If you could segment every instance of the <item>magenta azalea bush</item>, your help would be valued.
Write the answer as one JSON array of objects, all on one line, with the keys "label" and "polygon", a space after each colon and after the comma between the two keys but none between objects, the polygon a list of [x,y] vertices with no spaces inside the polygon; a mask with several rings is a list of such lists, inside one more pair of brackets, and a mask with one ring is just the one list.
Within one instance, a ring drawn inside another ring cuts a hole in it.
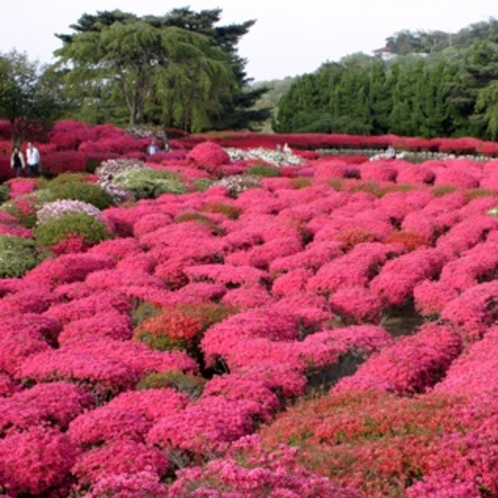
[{"label": "magenta azalea bush", "polygon": [[[11,179],[6,185],[10,198],[0,211],[0,234],[21,237],[40,258],[20,275],[0,278],[0,495],[11,497],[229,497],[233,498],[288,497],[489,497],[498,495],[497,396],[498,312],[498,198],[497,161],[490,158],[437,158],[413,164],[406,160],[370,161],[364,156],[321,157],[311,152],[300,154],[297,164],[270,163],[280,176],[258,178],[246,173],[255,163],[241,152],[229,154],[225,148],[270,150],[278,137],[254,134],[182,138],[172,142],[172,152],[147,163],[148,170],[180,179],[184,189],[134,201],[115,190],[115,204],[100,211],[73,199],[40,206],[37,195],[43,180]],[[82,177],[109,187],[122,171],[144,169],[146,137],[102,125],[91,127],[70,121],[58,123],[42,151],[53,171],[79,171],[93,165],[96,175]],[[31,228],[63,213],[76,211],[105,220],[115,236],[89,247],[73,236],[48,252]],[[355,148],[368,143],[368,137],[302,135],[285,137],[293,149],[343,143]],[[436,139],[429,144],[418,138],[390,137],[397,145],[451,149],[450,139]],[[462,150],[481,145],[461,139],[455,144]]]}]

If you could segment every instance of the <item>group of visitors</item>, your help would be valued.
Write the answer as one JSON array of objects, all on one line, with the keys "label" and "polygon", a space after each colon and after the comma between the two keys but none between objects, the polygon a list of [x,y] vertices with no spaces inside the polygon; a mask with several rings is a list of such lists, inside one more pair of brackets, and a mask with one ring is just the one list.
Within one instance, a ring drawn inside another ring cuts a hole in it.
[{"label": "group of visitors", "polygon": [[162,150],[160,144],[156,139],[152,139],[150,143],[147,148],[147,156],[151,156],[157,153],[162,151],[164,152],[169,152],[170,149],[169,144],[167,137],[165,137],[165,138],[162,145]]},{"label": "group of visitors", "polygon": [[41,158],[39,150],[34,146],[32,142],[28,142],[26,150],[26,158],[18,145],[14,146],[10,161],[11,167],[14,171],[16,177],[20,177],[23,175],[23,171],[27,170],[27,177],[35,177],[39,175],[39,166]]}]

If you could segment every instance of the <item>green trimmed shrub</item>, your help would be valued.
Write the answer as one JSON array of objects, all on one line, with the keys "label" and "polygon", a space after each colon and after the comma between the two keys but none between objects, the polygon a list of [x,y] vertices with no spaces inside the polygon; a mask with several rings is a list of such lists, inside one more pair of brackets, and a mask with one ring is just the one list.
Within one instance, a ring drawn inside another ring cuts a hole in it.
[{"label": "green trimmed shrub", "polygon": [[205,205],[202,209],[203,212],[214,213],[219,213],[224,215],[230,219],[238,219],[242,211],[240,207],[234,205],[221,202],[212,202]]},{"label": "green trimmed shrub", "polygon": [[260,164],[262,165],[254,165],[247,169],[246,174],[255,176],[264,177],[277,177],[281,176],[281,169],[275,166]]},{"label": "green trimmed shrub", "polygon": [[440,186],[433,187],[431,190],[432,195],[436,197],[442,197],[446,195],[450,194],[456,191],[458,189],[454,186],[450,185],[438,185]]},{"label": "green trimmed shrub", "polygon": [[37,265],[43,258],[37,252],[35,242],[31,239],[24,238],[10,235],[0,235],[0,278],[6,278],[21,277],[24,273]]},{"label": "green trimmed shrub", "polygon": [[3,185],[0,185],[0,203],[3,203],[10,199],[9,191],[9,188]]},{"label": "green trimmed shrub", "polygon": [[105,223],[85,213],[67,212],[56,218],[49,220],[35,228],[35,235],[37,244],[43,246],[49,247],[72,235],[77,235],[82,237],[85,244],[90,245],[94,245],[106,239],[111,238],[111,235]]},{"label": "green trimmed shrub", "polygon": [[223,236],[225,233],[224,229],[221,227],[214,221],[207,216],[197,212],[185,212],[180,214],[175,217],[175,223],[180,223],[193,221],[204,224],[210,228],[213,235]]},{"label": "green trimmed shrub", "polygon": [[79,200],[93,205],[101,210],[103,210],[113,205],[113,200],[110,194],[105,191],[102,187],[97,184],[74,180],[72,179],[67,180],[67,176],[65,181],[57,178],[47,183],[45,188],[37,191],[39,200],[43,202],[51,202],[64,199]]},{"label": "green trimmed shrub", "polygon": [[307,177],[296,177],[298,178],[293,178],[289,180],[289,184],[292,188],[297,190],[311,186],[312,182],[312,179]]},{"label": "green trimmed shrub", "polygon": [[475,189],[471,189],[465,192],[464,196],[467,201],[473,200],[478,198],[487,197],[498,197],[498,190],[491,189],[477,188]]},{"label": "green trimmed shrub", "polygon": [[202,394],[206,380],[201,377],[183,373],[180,371],[173,370],[162,373],[152,372],[141,379],[136,387],[137,390],[154,389],[158,389],[170,387],[189,396],[190,397],[196,399]]},{"label": "green trimmed shrub", "polygon": [[178,174],[166,171],[159,171],[148,168],[143,168],[139,169],[130,169],[116,174],[111,183],[119,185],[127,190],[136,199],[156,198],[164,194],[182,194],[188,192],[188,188],[183,182]]},{"label": "green trimmed shrub", "polygon": [[134,328],[141,324],[143,322],[159,314],[162,308],[149,302],[146,301],[136,305],[136,306],[132,311],[131,317],[132,319],[132,324]]},{"label": "green trimmed shrub", "polygon": [[102,161],[101,159],[93,158],[87,158],[85,166],[85,171],[89,173],[95,173],[96,169],[101,165]]},{"label": "green trimmed shrub", "polygon": [[45,186],[51,186],[60,184],[64,184],[72,182],[88,182],[89,174],[81,172],[65,172],[58,175],[52,179],[45,181]]},{"label": "green trimmed shrub", "polygon": [[195,179],[193,183],[193,187],[194,191],[203,192],[210,188],[213,185],[214,181],[210,179],[200,178],[202,179]]},{"label": "green trimmed shrub", "polygon": [[333,190],[338,191],[342,191],[344,187],[342,180],[343,179],[337,178],[333,178],[327,181],[328,184]]}]

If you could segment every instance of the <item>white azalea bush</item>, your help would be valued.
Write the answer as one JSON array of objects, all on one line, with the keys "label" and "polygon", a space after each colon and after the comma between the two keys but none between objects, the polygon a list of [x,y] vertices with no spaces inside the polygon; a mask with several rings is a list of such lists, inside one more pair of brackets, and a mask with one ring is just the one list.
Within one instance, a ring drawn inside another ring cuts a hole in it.
[{"label": "white azalea bush", "polygon": [[144,162],[136,159],[125,158],[123,159],[112,159],[102,162],[100,166],[95,170],[95,174],[99,177],[99,182],[112,181],[115,176],[119,173],[126,171],[133,170],[142,169],[146,167]]},{"label": "white azalea bush", "polygon": [[213,183],[212,186],[221,186],[227,189],[229,196],[235,198],[240,194],[246,190],[253,188],[258,188],[262,186],[261,180],[259,177],[251,175],[233,175],[224,178],[218,181]]},{"label": "white azalea bush", "polygon": [[37,210],[37,224],[41,224],[59,218],[63,215],[69,213],[84,213],[102,221],[102,212],[98,208],[91,204],[81,201],[75,200],[63,199],[43,204],[41,208]]},{"label": "white azalea bush", "polygon": [[95,171],[95,173],[99,179],[99,185],[112,197],[114,204],[119,205],[128,201],[133,200],[133,194],[123,185],[115,181],[117,175],[121,175],[126,172],[140,170],[147,168],[144,162],[136,159],[122,158],[124,159],[112,159],[104,161]]},{"label": "white azalea bush", "polygon": [[305,159],[290,152],[268,149],[262,147],[246,150],[235,148],[226,148],[224,149],[229,155],[232,161],[241,160],[261,160],[267,163],[282,167],[289,166],[297,166],[305,163]]},{"label": "white azalea bush", "polygon": [[166,171],[159,171],[149,167],[135,169],[130,169],[117,173],[112,180],[112,184],[117,185],[125,189],[131,195],[134,200],[149,198],[156,198],[164,194],[182,194],[188,192],[188,188],[177,173]]}]

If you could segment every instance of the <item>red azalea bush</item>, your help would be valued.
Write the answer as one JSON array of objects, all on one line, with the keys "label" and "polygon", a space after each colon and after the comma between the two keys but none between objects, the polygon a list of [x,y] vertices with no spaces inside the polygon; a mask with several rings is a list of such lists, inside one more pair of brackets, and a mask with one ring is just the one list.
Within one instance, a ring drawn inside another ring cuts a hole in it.
[{"label": "red azalea bush", "polygon": [[112,441],[102,446],[90,449],[78,457],[71,471],[77,479],[79,487],[83,488],[98,483],[103,479],[125,474],[135,475],[145,471],[154,473],[162,477],[169,466],[166,456],[159,448],[148,447],[142,443],[125,439],[125,440]]},{"label": "red azalea bush", "polygon": [[308,471],[299,464],[296,449],[283,445],[272,451],[263,449],[258,438],[254,436],[241,439],[224,459],[214,459],[205,466],[183,469],[179,472],[178,479],[170,488],[170,497],[181,496],[279,496],[307,498],[313,498],[319,496],[323,498],[359,498],[359,494],[351,488],[343,488],[334,484],[326,478]]},{"label": "red azalea bush", "polygon": [[119,496],[131,498],[135,496],[146,495],[156,498],[168,498],[167,490],[164,485],[160,481],[160,476],[149,470],[145,470],[134,473],[126,473],[116,474],[101,478],[93,485],[91,491],[85,495],[89,498],[98,498],[104,496]]},{"label": "red azalea bush", "polygon": [[463,341],[461,335],[451,327],[428,324],[412,337],[403,338],[392,346],[383,349],[378,353],[371,356],[358,370],[353,376],[343,379],[333,388],[333,392],[363,391],[364,390],[377,389],[396,392],[398,395],[418,393],[430,388],[442,378],[453,360],[460,354],[463,348]]},{"label": "red azalea bush", "polygon": [[173,388],[165,387],[163,388],[150,388],[138,391],[123,392],[111,400],[107,406],[139,414],[148,420],[154,422],[173,413],[177,413],[185,408],[189,401],[189,399],[185,394],[178,392]]},{"label": "red azalea bush", "polygon": [[230,163],[230,157],[227,152],[222,149],[218,144],[210,141],[206,141],[197,145],[187,154],[186,158],[189,165],[192,165],[200,169],[203,169],[214,175],[218,174],[222,171],[222,167]]},{"label": "red azalea bush", "polygon": [[215,454],[227,447],[229,443],[235,441],[245,435],[253,432],[255,426],[253,417],[260,411],[259,404],[248,400],[229,400],[223,397],[215,396],[207,396],[194,403],[190,404],[181,412],[165,417],[156,423],[149,432],[147,438],[148,443],[158,446],[166,451],[179,450],[190,453],[199,457],[206,453]]},{"label": "red azalea bush", "polygon": [[329,300],[332,312],[340,316],[343,323],[372,323],[377,324],[381,322],[382,302],[376,293],[362,286],[345,287],[332,294]]},{"label": "red azalea bush", "polygon": [[131,442],[142,443],[152,424],[142,415],[110,405],[106,405],[82,414],[77,417],[69,424],[68,435],[72,442],[80,446],[84,451],[110,443],[119,442]]},{"label": "red azalea bush", "polygon": [[45,384],[38,384],[29,389],[16,392],[9,398],[0,400],[0,431],[4,432],[13,427],[20,430],[25,430],[33,426],[49,426],[57,427],[63,430],[67,429],[69,423],[85,410],[93,408],[94,398],[73,384],[65,382],[52,382]]},{"label": "red azalea bush", "polygon": [[16,373],[24,361],[37,354],[43,352],[49,352],[51,348],[38,327],[32,328],[21,328],[24,324],[21,322],[16,324],[19,328],[10,329],[6,328],[4,333],[0,337],[0,367],[2,371],[12,375]]},{"label": "red azalea bush", "polygon": [[74,320],[64,326],[58,337],[59,345],[64,346],[76,341],[85,340],[92,338],[99,338],[108,337],[112,339],[123,340],[129,340],[132,335],[132,327],[131,318],[129,315],[112,310],[112,311],[96,313],[91,317]]},{"label": "red azalea bush", "polygon": [[43,173],[51,176],[55,176],[65,172],[80,173],[85,171],[87,160],[86,154],[76,151],[61,151],[59,152],[52,152],[43,154],[42,163]]},{"label": "red azalea bush", "polygon": [[75,320],[93,317],[97,313],[103,313],[115,311],[121,313],[125,313],[131,310],[131,302],[122,295],[108,291],[95,291],[91,292],[91,288],[86,287],[87,291],[83,297],[78,296],[71,301],[54,304],[42,315],[56,321],[61,325],[65,325],[70,323]]},{"label": "red azalea bush", "polygon": [[24,278],[29,281],[38,284],[46,285],[52,288],[63,283],[70,283],[84,280],[86,276],[94,271],[112,268],[115,264],[115,260],[105,256],[85,254],[68,254],[57,258],[53,258],[45,259],[42,263],[33,269],[27,272]]},{"label": "red azalea bush", "polygon": [[70,482],[68,473],[75,462],[78,452],[76,446],[70,441],[66,435],[57,430],[35,425],[24,431],[20,432],[13,431],[0,441],[0,473],[3,489],[8,493],[14,495],[24,495],[41,496],[52,491],[67,495]]},{"label": "red azalea bush", "polygon": [[105,399],[125,389],[129,389],[138,381],[138,377],[134,371],[122,362],[96,354],[86,353],[65,348],[55,350],[49,350],[30,355],[19,367],[15,373],[15,378],[26,381],[39,382],[49,382],[59,380],[72,382],[101,398]]}]

